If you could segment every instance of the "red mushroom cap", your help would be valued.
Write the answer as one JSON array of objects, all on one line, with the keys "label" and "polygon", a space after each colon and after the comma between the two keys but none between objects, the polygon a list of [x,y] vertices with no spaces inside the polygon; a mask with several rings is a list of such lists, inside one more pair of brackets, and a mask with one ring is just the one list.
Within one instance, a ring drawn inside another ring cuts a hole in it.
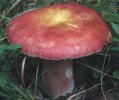
[{"label": "red mushroom cap", "polygon": [[75,58],[89,55],[102,50],[103,46],[109,42],[111,36],[109,28],[107,26],[99,14],[91,9],[80,4],[72,3],[68,3],[64,4],[56,4],[40,8],[25,12],[13,18],[9,23],[6,32],[8,36],[8,39],[11,44],[18,44],[22,46],[21,51],[26,54],[30,56],[35,56],[48,59],[58,59]]}]

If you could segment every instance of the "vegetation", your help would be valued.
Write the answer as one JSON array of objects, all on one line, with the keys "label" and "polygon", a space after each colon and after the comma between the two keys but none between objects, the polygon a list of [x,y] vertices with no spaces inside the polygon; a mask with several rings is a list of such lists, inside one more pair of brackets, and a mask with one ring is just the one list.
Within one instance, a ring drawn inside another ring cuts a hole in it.
[{"label": "vegetation", "polygon": [[44,6],[56,3],[73,2],[78,2],[90,7],[94,9],[100,13],[110,28],[112,36],[111,43],[107,46],[105,46],[104,50],[101,52],[96,54],[89,57],[85,57],[80,59],[76,59],[74,64],[77,66],[74,68],[75,76],[75,82],[76,88],[74,92],[66,99],[69,100],[80,100],[80,99],[85,97],[86,99],[91,96],[95,95],[99,93],[102,93],[105,99],[106,100],[107,100],[105,93],[110,92],[115,96],[119,96],[119,1],[117,0],[0,0],[0,100],[49,100],[53,100],[53,98],[43,86],[41,83],[42,70],[42,60],[38,58],[35,58],[29,57],[25,55],[20,52],[20,46],[16,45],[10,45],[7,40],[7,38],[5,32],[6,27],[9,20],[18,14],[27,10]]}]

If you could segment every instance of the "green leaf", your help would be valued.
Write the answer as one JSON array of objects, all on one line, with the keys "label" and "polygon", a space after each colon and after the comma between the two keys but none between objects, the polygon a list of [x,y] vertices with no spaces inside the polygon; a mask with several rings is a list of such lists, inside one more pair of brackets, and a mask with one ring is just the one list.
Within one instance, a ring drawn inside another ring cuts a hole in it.
[{"label": "green leaf", "polygon": [[[119,87],[119,81],[117,80],[112,80],[114,87]],[[111,74],[115,77],[118,77],[119,79],[119,71],[117,70],[116,70]]]},{"label": "green leaf", "polygon": [[117,70],[113,72],[113,76],[118,77],[119,77],[119,70],[118,72]]},{"label": "green leaf", "polygon": [[119,45],[112,45],[109,49],[109,50],[117,52],[119,52]]},{"label": "green leaf", "polygon": [[112,27],[117,34],[119,35],[119,25],[112,22],[111,23]]},{"label": "green leaf", "polygon": [[119,44],[119,37],[114,37],[113,35],[112,40],[112,42],[118,42]]},{"label": "green leaf", "polygon": [[0,72],[0,86],[4,86],[8,79],[8,74],[4,72]]},{"label": "green leaf", "polygon": [[4,51],[5,50],[15,50],[20,48],[20,46],[18,45],[11,45],[1,44],[0,47],[0,52]]}]

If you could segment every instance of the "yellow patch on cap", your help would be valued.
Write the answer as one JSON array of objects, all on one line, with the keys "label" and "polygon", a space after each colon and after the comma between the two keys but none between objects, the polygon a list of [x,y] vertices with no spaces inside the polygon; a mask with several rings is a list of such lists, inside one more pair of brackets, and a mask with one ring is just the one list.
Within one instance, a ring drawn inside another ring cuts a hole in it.
[{"label": "yellow patch on cap", "polygon": [[42,11],[44,12],[40,13],[40,16],[36,16],[38,22],[39,20],[41,24],[42,23],[44,25],[49,25],[50,26],[59,24],[67,22],[71,22],[73,20],[69,17],[71,17],[72,13],[71,11],[64,9],[44,9],[47,11]]}]

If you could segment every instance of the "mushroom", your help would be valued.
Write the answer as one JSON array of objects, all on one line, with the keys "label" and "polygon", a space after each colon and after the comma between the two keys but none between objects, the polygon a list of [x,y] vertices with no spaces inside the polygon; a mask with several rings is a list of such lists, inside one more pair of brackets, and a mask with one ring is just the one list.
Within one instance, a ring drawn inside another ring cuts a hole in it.
[{"label": "mushroom", "polygon": [[108,27],[99,14],[95,11],[90,8],[80,4],[74,3],[67,3],[63,4],[56,4],[43,7],[24,12],[13,18],[8,24],[6,31],[8,37],[8,41],[12,44],[18,44],[21,46],[21,50],[24,54],[35,57],[39,57],[44,59],[43,68],[44,75],[42,77],[42,81],[45,86],[50,92],[54,97],[64,96],[65,95],[72,92],[74,88],[73,70],[72,65],[73,67],[73,63],[72,59],[76,58],[90,55],[94,53],[99,52],[102,50],[103,46],[107,44],[110,40],[111,35]]}]

